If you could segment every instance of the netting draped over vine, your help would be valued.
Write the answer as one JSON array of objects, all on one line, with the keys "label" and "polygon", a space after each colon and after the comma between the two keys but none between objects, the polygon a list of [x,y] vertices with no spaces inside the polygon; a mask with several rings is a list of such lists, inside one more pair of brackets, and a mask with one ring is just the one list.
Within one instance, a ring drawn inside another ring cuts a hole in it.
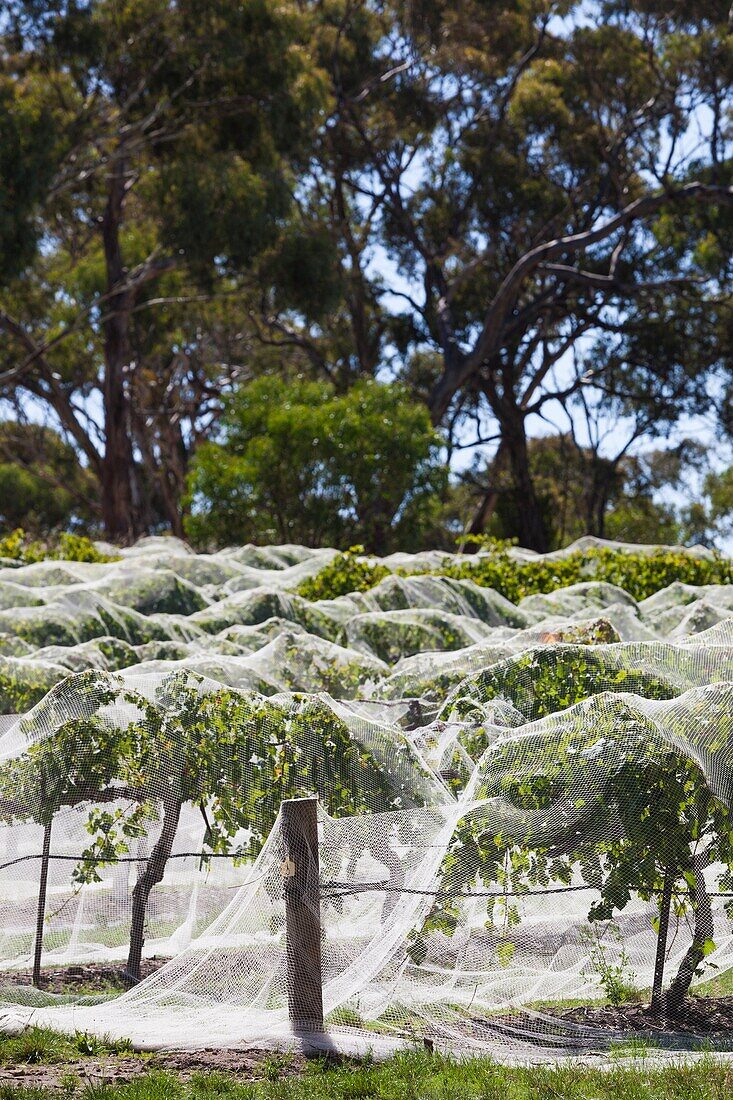
[{"label": "netting draped over vine", "polygon": [[[396,555],[384,562],[393,572],[369,591],[312,602],[294,591],[333,558],[333,551],[248,547],[198,557],[173,539],[150,539],[105,565],[59,562],[0,569],[0,947],[0,996],[5,1027],[33,1021],[129,1037],[143,1046],[292,1042],[286,907],[289,855],[280,812],[284,799],[319,797],[318,840],[305,904],[318,909],[323,1006],[331,1044],[365,1050],[425,1036],[458,1047],[535,1052],[594,1048],[604,1037],[564,1015],[563,1003],[652,988],[661,909],[671,898],[670,930],[663,946],[665,996],[673,1008],[693,986],[733,969],[733,818],[733,586],[673,584],[638,602],[619,586],[592,579],[515,603],[471,580],[415,572],[446,567],[447,555]],[[44,975],[63,969],[82,975],[73,991],[30,979],[34,961]],[[81,980],[97,973],[123,973],[128,992]]]}]

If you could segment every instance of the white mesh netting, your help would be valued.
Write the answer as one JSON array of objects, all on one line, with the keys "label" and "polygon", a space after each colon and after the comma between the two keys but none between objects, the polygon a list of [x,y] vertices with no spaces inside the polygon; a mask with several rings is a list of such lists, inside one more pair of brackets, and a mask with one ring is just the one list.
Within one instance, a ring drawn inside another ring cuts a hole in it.
[{"label": "white mesh netting", "polygon": [[[417,1039],[534,1054],[599,1048],[614,1037],[568,1015],[566,1007],[653,987],[660,913],[669,901],[669,929],[663,944],[665,1005],[677,1010],[687,990],[733,968],[733,817],[733,586],[672,585],[639,603],[611,584],[592,580],[513,603],[471,581],[409,574],[446,563],[446,555],[396,555],[385,564],[408,575],[390,575],[369,592],[310,602],[292,590],[333,558],[332,551],[249,547],[199,557],[172,539],[149,539],[108,565],[59,562],[0,569],[0,822],[0,993],[4,1028],[34,1022],[131,1038],[142,1047],[289,1043],[325,1018],[326,1036],[311,1041],[344,1049],[378,1049]],[[301,827],[281,803],[315,795],[319,819]]]}]

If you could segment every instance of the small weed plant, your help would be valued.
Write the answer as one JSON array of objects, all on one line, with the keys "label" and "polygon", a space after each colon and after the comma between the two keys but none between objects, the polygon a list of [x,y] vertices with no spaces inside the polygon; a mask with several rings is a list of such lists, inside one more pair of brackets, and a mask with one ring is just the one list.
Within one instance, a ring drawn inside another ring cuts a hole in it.
[{"label": "small weed plant", "polygon": [[616,1006],[638,999],[639,990],[636,984],[636,977],[630,966],[630,962],[620,930],[614,922],[592,923],[582,934],[582,941],[588,950],[590,971],[597,975],[601,986],[610,1004]]}]

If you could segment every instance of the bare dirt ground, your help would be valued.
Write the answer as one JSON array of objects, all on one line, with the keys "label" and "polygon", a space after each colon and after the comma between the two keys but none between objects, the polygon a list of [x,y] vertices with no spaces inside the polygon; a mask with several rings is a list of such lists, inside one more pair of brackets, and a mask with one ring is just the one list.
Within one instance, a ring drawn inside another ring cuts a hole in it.
[{"label": "bare dirt ground", "polygon": [[733,997],[692,997],[686,1001],[682,1013],[671,1019],[660,1019],[652,1014],[647,1005],[637,1004],[580,1006],[551,1013],[555,1018],[601,1030],[634,1033],[655,1031],[662,1035],[691,1035],[703,1038],[725,1038],[733,1041]]},{"label": "bare dirt ground", "polygon": [[563,1052],[601,1053],[614,1045],[640,1041],[668,1050],[693,1051],[707,1048],[728,1051],[733,1050],[733,996],[689,998],[680,1013],[673,1017],[661,1018],[651,1013],[648,1004],[632,1003],[616,1006],[605,1004],[589,1004],[564,1008],[550,1005],[473,1020],[477,1035],[489,1036],[493,1032],[497,1037],[525,1042],[531,1047],[543,1047]]},{"label": "bare dirt ground", "polygon": [[[126,985],[123,976],[124,965],[120,963],[110,964],[88,963],[59,967],[44,967],[41,972],[40,988],[45,992],[56,994],[72,993],[91,994],[125,989]],[[0,976],[0,986],[5,983],[26,987],[32,985],[31,970],[4,971]],[[168,960],[164,958],[155,957],[141,961],[141,977],[144,979],[161,967]]]},{"label": "bare dirt ground", "polygon": [[170,1072],[180,1079],[186,1079],[197,1073],[217,1072],[235,1076],[245,1080],[290,1076],[302,1073],[306,1063],[305,1057],[297,1055],[279,1056],[273,1052],[255,1049],[243,1050],[202,1049],[195,1051],[168,1051],[149,1056],[131,1054],[84,1058],[51,1064],[16,1064],[0,1066],[0,1084],[13,1084],[25,1087],[59,1088],[72,1077],[83,1083],[122,1083],[154,1070]]}]

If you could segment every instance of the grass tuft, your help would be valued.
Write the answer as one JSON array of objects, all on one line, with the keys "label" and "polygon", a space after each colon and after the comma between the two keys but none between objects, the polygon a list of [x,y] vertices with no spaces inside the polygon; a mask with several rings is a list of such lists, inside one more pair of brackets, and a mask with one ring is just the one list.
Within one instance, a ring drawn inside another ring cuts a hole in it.
[{"label": "grass tuft", "polygon": [[31,1026],[16,1034],[0,1036],[0,1066],[14,1064],[39,1065],[51,1065],[76,1060],[81,1057],[98,1057],[106,1055],[123,1055],[132,1053],[133,1049],[130,1039],[115,1040],[107,1036],[101,1037],[85,1032],[77,1032],[73,1035],[66,1035],[40,1026]]}]

